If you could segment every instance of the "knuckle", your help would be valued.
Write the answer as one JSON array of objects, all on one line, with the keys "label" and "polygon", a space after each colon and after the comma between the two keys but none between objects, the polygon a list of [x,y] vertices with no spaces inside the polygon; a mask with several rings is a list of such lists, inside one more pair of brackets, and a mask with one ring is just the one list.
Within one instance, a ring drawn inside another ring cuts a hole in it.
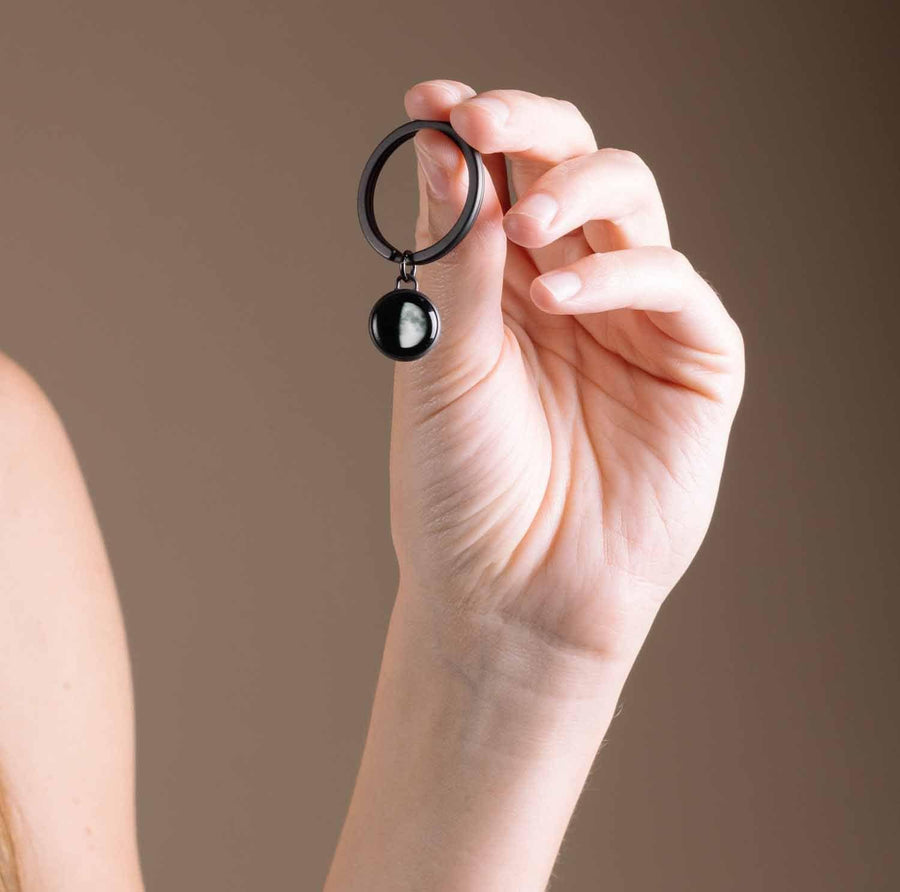
[{"label": "knuckle", "polygon": [[493,89],[476,93],[472,98],[494,98],[505,102],[512,108],[526,103],[535,101],[538,97],[534,94],[526,91],[515,89]]},{"label": "knuckle", "polygon": [[596,142],[592,127],[578,106],[574,103],[567,99],[553,99],[553,101],[561,112],[568,117],[574,122],[576,128],[581,131],[579,138],[584,150],[596,149]]},{"label": "knuckle", "polygon": [[686,255],[677,249],[665,247],[658,248],[661,255],[669,265],[672,275],[682,282],[688,282],[693,280],[698,276],[691,262]]},{"label": "knuckle", "polygon": [[741,365],[743,365],[745,354],[745,341],[743,333],[740,327],[734,318],[728,315],[728,324],[731,350],[739,360]]},{"label": "knuckle", "polygon": [[649,214],[659,234],[659,244],[667,244],[669,240],[664,208],[659,188],[652,170],[640,155],[631,150],[612,147],[598,149],[595,164],[603,171],[602,176],[611,176],[621,182],[628,197],[628,214],[640,210]]},{"label": "knuckle", "polygon": [[613,162],[628,170],[651,183],[655,183],[655,179],[649,166],[641,156],[632,150],[609,147],[600,150],[605,160]]},{"label": "knuckle", "polygon": [[578,118],[586,123],[586,121],[581,111],[576,104],[567,99],[562,99],[556,98],[552,101],[564,112]]}]

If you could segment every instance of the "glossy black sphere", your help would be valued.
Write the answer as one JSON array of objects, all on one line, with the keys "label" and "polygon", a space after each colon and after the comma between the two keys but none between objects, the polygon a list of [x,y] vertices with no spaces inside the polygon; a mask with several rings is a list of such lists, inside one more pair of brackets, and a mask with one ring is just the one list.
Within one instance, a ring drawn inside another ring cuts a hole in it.
[{"label": "glossy black sphere", "polygon": [[369,319],[369,332],[374,343],[381,352],[394,360],[407,361],[420,358],[433,346],[439,334],[440,322],[437,310],[423,293],[410,289],[397,289],[382,296],[372,308]]}]

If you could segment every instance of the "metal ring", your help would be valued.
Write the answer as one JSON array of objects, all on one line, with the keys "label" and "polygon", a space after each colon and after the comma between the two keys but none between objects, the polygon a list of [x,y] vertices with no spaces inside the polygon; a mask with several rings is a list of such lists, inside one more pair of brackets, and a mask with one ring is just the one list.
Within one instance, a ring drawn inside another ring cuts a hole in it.
[{"label": "metal ring", "polygon": [[432,129],[440,131],[453,140],[462,152],[467,166],[469,177],[468,193],[461,213],[455,224],[440,240],[425,248],[412,253],[410,259],[413,264],[428,263],[443,257],[463,239],[474,223],[481,206],[484,192],[484,167],[480,153],[461,138],[447,121],[413,120],[398,127],[381,141],[370,156],[363,170],[358,191],[358,215],[363,234],[371,246],[383,257],[393,262],[400,262],[408,252],[402,252],[386,240],[377,223],[374,212],[374,196],[377,179],[386,162],[393,152],[422,129]]},{"label": "metal ring", "polygon": [[415,280],[416,264],[413,260],[413,253],[407,250],[403,252],[400,262],[399,278],[404,281]]}]

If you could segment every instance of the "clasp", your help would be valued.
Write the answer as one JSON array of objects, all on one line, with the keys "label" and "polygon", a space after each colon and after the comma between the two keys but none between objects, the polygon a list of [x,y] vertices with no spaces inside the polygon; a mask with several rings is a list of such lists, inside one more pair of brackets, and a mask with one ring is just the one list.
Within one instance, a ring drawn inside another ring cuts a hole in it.
[{"label": "clasp", "polygon": [[411,251],[407,250],[402,253],[399,265],[399,273],[395,285],[395,289],[400,289],[400,285],[401,281],[406,283],[411,282],[415,290],[418,290],[418,285],[416,277],[416,265],[413,259],[413,255]]}]

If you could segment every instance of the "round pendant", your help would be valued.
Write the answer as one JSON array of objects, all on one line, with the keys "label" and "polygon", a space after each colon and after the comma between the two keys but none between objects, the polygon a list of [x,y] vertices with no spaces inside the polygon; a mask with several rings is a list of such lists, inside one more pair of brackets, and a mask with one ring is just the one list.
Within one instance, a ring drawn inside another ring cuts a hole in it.
[{"label": "round pendant", "polygon": [[398,288],[382,296],[374,305],[369,315],[369,332],[374,343],[381,352],[394,360],[407,361],[420,358],[433,346],[439,334],[440,320],[437,310],[428,298],[418,290]]}]

